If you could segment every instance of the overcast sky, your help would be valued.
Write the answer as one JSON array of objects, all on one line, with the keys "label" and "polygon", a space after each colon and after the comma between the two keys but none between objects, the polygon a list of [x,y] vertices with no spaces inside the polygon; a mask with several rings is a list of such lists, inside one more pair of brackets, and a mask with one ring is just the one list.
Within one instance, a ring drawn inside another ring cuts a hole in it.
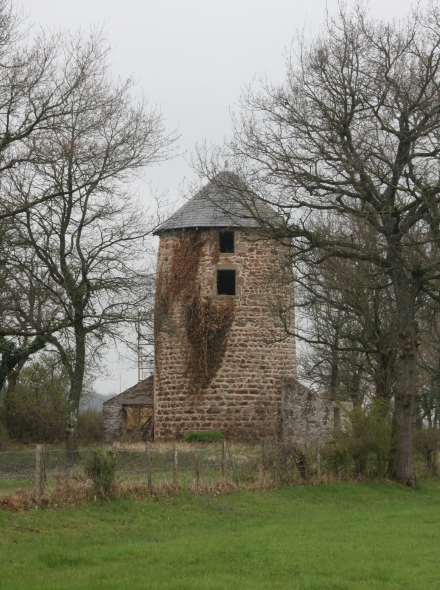
[{"label": "overcast sky", "polygon": [[[274,82],[283,80],[285,50],[289,48],[296,31],[303,30],[307,36],[318,32],[325,16],[326,5],[331,13],[337,8],[337,0],[311,0],[301,2],[292,0],[76,0],[68,2],[61,0],[21,0],[31,22],[54,31],[67,28],[88,30],[95,26],[103,26],[113,49],[111,58],[115,75],[124,77],[133,76],[153,105],[160,107],[169,130],[177,128],[181,135],[180,146],[182,151],[191,152],[197,142],[220,143],[229,132],[229,109],[234,105],[244,85],[262,77]],[[168,191],[171,199],[177,200],[183,179],[193,179],[194,175],[184,158],[180,157],[146,172],[153,185]],[[386,20],[403,17],[414,3],[409,0],[370,0],[370,15]],[[137,371],[116,363],[112,379],[98,382],[99,392],[117,392],[137,382]]]}]

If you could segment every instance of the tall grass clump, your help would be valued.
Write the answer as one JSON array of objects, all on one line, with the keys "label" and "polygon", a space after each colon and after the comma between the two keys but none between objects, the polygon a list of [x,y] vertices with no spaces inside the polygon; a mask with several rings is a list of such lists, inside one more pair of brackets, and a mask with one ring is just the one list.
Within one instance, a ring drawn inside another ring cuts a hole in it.
[{"label": "tall grass clump", "polygon": [[117,460],[115,454],[111,451],[93,451],[85,466],[85,473],[93,482],[96,494],[104,498],[108,497],[115,479],[115,477],[117,466]]}]

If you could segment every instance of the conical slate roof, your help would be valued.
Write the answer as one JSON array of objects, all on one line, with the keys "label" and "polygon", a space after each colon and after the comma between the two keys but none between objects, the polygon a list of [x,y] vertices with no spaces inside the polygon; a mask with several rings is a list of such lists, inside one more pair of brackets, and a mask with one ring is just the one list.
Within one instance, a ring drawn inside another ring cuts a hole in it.
[{"label": "conical slate roof", "polygon": [[260,225],[255,217],[260,215],[253,215],[249,212],[256,209],[255,205],[248,208],[241,202],[243,199],[244,185],[237,175],[231,172],[221,172],[169,218],[156,229],[154,233],[159,234],[166,231],[178,229],[195,228],[237,227],[256,228]]}]

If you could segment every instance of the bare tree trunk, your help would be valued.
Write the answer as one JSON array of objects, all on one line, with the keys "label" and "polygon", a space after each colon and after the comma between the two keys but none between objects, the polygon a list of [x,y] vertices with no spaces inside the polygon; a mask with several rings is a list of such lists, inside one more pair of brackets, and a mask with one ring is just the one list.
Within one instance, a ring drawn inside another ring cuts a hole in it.
[{"label": "bare tree trunk", "polygon": [[338,352],[337,348],[339,343],[338,333],[335,338],[334,347],[331,353],[331,365],[330,380],[329,387],[330,399],[334,400],[337,399],[337,392],[339,384],[339,363]]},{"label": "bare tree trunk", "polygon": [[75,327],[75,362],[69,395],[68,406],[68,420],[66,438],[66,442],[67,450],[72,452],[76,455],[78,447],[78,421],[79,407],[83,384],[85,369],[85,351],[86,331],[81,327]]},{"label": "bare tree trunk", "polygon": [[[416,406],[415,377],[415,352],[413,356],[405,352],[396,364],[398,369],[395,399],[394,420],[393,426],[394,442],[392,457],[392,473],[401,481],[407,485],[412,486],[417,485],[416,475],[414,471],[413,456],[413,431]],[[408,344],[408,338],[401,339]]]},{"label": "bare tree trunk", "polygon": [[[382,351],[378,356],[377,368],[374,374],[375,394],[376,399],[382,400],[384,402],[390,402],[392,398],[392,391],[394,372],[393,362],[390,357],[390,355]],[[384,409],[387,405],[384,403]]]},{"label": "bare tree trunk", "polygon": [[25,365],[25,361],[20,361],[15,367],[8,376],[7,381],[7,385],[6,396],[8,397],[13,396],[16,390],[17,382],[21,371]]},{"label": "bare tree trunk", "polygon": [[349,390],[350,398],[354,406],[358,406],[362,405],[363,397],[361,394],[361,387],[362,367],[358,367],[357,370],[353,370],[351,382]]},{"label": "bare tree trunk", "polygon": [[395,265],[392,272],[392,278],[396,301],[398,329],[398,347],[395,401],[393,421],[393,438],[391,462],[391,473],[401,482],[412,487],[418,485],[414,469],[413,456],[413,434],[416,409],[416,372],[417,366],[416,362],[418,343],[417,324],[415,318],[414,295],[403,269]]},{"label": "bare tree trunk", "polygon": [[78,446],[77,426],[78,420],[78,407],[75,400],[72,397],[72,389],[69,397],[68,410],[67,430],[66,439],[66,444],[67,450],[76,454]]}]

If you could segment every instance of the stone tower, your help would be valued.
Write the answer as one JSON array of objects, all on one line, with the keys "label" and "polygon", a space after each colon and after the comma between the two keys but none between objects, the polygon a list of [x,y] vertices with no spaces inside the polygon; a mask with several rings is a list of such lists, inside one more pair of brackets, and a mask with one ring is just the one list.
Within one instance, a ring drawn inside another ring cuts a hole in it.
[{"label": "stone tower", "polygon": [[[287,267],[283,263],[289,247],[259,234],[259,224],[239,201],[237,187],[240,182],[236,175],[226,171],[221,173],[157,229],[156,233],[160,236],[156,284],[154,396],[156,438],[174,438],[196,430],[219,430],[236,439],[252,439],[281,434],[281,379],[296,379],[295,341],[293,337],[287,337],[276,308],[287,307],[293,302],[292,282],[279,279]],[[265,210],[264,215],[273,215],[273,211]],[[292,327],[293,317],[288,317]]]}]

